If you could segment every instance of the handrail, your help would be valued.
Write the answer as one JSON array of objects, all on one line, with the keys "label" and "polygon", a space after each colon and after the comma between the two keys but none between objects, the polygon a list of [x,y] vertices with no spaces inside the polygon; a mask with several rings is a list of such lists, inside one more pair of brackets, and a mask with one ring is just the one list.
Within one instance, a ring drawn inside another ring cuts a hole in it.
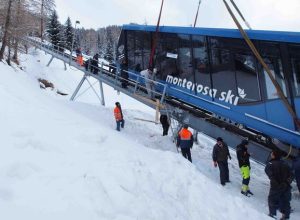
[{"label": "handrail", "polygon": [[[149,79],[141,75],[131,71],[125,70],[123,70],[120,68],[116,66],[114,66],[110,64],[106,64],[104,61],[100,62],[100,66],[102,65],[108,67],[115,68],[118,79],[120,79],[128,81],[137,81],[135,80],[127,80],[126,78],[122,77],[120,73],[117,73],[117,70],[119,70],[119,72],[123,71],[133,76],[134,76],[138,77],[155,84],[155,85],[159,85],[164,86],[165,84],[155,80]],[[43,45],[42,42],[39,42],[29,37],[25,38],[24,40],[24,38],[21,40],[30,41],[33,45],[38,47],[42,47],[53,52],[63,56],[67,58],[67,54],[64,52],[62,51],[66,50],[65,48],[57,46],[49,45]],[[93,65],[90,65],[90,67],[92,67],[96,69],[100,72],[101,71],[101,67]],[[105,72],[110,74],[111,75],[115,75],[107,70],[104,69]]]},{"label": "handrail", "polygon": [[[94,74],[89,71],[89,70],[94,69],[102,75],[104,73],[109,76],[115,78],[115,83],[116,85],[118,81],[125,81],[130,84],[134,84],[135,82],[135,88],[134,93],[136,93],[137,89],[138,86],[146,90],[147,88],[140,83],[141,78],[142,79],[146,82],[148,82],[152,83],[157,86],[158,85],[163,87],[166,85],[165,84],[155,80],[149,79],[141,75],[131,71],[121,69],[120,67],[105,63],[104,61],[103,61],[99,63],[99,66],[97,66],[89,64],[88,66],[88,70],[87,71],[84,66],[80,68],[92,75]],[[69,58],[69,54],[66,54],[65,51],[66,49],[62,47],[50,45],[44,45],[43,43],[28,37],[22,39],[23,41],[27,41],[28,42],[34,46],[44,50],[46,53],[50,51],[51,52],[59,55],[66,58],[66,59]],[[131,75],[136,77],[136,80],[132,79],[124,78],[121,74],[122,71],[123,71]],[[155,90],[151,90],[151,92],[157,95],[165,96],[166,90],[165,90],[161,93]],[[76,67],[76,62],[72,59],[71,63],[69,64]],[[115,71],[115,73],[110,72],[110,68],[113,68]]]}]

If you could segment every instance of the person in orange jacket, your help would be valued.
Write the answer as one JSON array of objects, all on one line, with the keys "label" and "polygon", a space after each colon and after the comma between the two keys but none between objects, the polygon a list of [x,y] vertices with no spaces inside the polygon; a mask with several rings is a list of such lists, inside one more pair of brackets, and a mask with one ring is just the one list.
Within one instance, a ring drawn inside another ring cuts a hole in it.
[{"label": "person in orange jacket", "polygon": [[125,121],[124,120],[122,111],[121,106],[119,102],[117,102],[115,103],[116,107],[114,109],[114,114],[116,121],[117,126],[116,130],[119,131],[120,131],[120,127],[123,128],[124,128]]},{"label": "person in orange jacket", "polygon": [[84,62],[83,61],[83,56],[81,54],[77,56],[76,61],[80,66],[83,66]]},{"label": "person in orange jacket", "polygon": [[181,149],[182,155],[186,158],[191,162],[192,162],[191,154],[190,149],[192,148],[194,140],[193,138],[193,134],[188,130],[188,125],[186,124],[185,123],[183,127],[178,134],[177,141],[177,147],[180,147]]}]

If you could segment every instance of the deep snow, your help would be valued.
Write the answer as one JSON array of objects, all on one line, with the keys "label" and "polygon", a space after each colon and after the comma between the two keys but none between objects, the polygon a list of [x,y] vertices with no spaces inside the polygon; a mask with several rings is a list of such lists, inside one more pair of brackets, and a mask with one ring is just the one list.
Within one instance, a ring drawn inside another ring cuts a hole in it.
[{"label": "deep snow", "polygon": [[[136,101],[105,86],[106,107],[101,106],[95,94],[90,90],[80,95],[75,102],[70,102],[69,98],[82,76],[81,72],[72,68],[64,72],[62,62],[55,59],[48,68],[46,64],[50,57],[42,52],[31,49],[29,55],[21,56],[23,71],[16,67],[12,68],[0,62],[0,96],[1,100],[0,117],[0,219],[8,220],[31,219],[29,220],[52,219],[98,219],[159,219],[163,220],[170,219],[269,219],[267,205],[268,181],[261,166],[252,162],[251,190],[255,193],[254,197],[248,198],[240,195],[240,185],[241,179],[234,152],[231,152],[233,159],[230,163],[230,171],[231,183],[223,187],[219,183],[219,171],[212,166],[211,152],[214,141],[204,135],[199,136],[199,144],[192,149],[193,165],[178,154],[170,137],[162,137],[162,126],[135,120],[134,118],[154,119],[154,112]],[[124,110],[126,124],[124,130],[117,133],[112,111],[115,101],[120,102]],[[36,79],[41,77],[53,82],[56,88],[70,95],[60,96],[50,89],[41,90]],[[292,205],[294,210],[291,219],[300,219],[300,202],[294,198]],[[90,86],[85,84],[85,89]]]}]

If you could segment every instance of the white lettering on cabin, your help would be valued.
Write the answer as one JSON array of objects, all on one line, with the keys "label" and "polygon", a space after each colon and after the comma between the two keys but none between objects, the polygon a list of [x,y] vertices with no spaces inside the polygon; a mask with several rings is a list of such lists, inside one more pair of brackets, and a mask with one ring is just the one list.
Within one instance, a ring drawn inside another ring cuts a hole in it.
[{"label": "white lettering on cabin", "polygon": [[247,94],[245,93],[244,89],[238,88],[238,95],[233,94],[232,90],[225,91],[221,91],[219,96],[217,96],[218,92],[218,90],[217,89],[213,89],[208,86],[204,86],[201,84],[193,83],[193,82],[186,79],[183,79],[169,75],[168,75],[166,79],[166,82],[183,88],[192,91],[196,91],[197,94],[199,94],[212,97],[224,102],[234,105],[237,105],[240,98],[244,99],[245,98]]}]

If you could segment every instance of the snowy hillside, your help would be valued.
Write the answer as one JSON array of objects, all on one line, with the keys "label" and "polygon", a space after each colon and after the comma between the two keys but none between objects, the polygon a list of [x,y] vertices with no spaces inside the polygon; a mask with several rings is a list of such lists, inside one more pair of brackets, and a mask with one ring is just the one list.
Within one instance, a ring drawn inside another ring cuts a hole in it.
[{"label": "snowy hillside", "polygon": [[[49,67],[45,67],[50,57],[39,51],[32,50],[30,55],[21,57],[24,71],[11,68],[0,62],[0,96],[1,100],[0,117],[0,219],[9,220],[29,219],[34,220],[84,220],[114,219],[119,220],[154,220],[245,219],[268,219],[267,196],[269,184],[262,167],[253,162],[250,186],[256,196],[248,198],[240,194],[240,185],[241,179],[234,152],[232,152],[233,159],[230,164],[231,183],[223,187],[219,183],[219,171],[212,166],[211,152],[214,141],[202,135],[200,139],[200,145],[194,147],[192,153],[194,164],[190,163],[177,152],[169,137],[161,136],[162,130],[160,125],[138,121],[133,118],[154,119],[154,112],[136,101],[105,86],[106,108],[100,105],[96,95],[90,90],[82,94],[83,89],[79,92],[80,96],[75,102],[68,101],[83,74],[73,69],[64,71],[62,62],[55,59]],[[115,101],[120,102],[124,110],[125,120],[125,129],[120,132],[115,131],[115,123],[112,112]],[[56,88],[70,95],[62,97],[51,90],[41,90],[36,78],[44,78],[54,83]],[[300,200],[292,202],[293,211],[291,219],[300,219]]]}]

